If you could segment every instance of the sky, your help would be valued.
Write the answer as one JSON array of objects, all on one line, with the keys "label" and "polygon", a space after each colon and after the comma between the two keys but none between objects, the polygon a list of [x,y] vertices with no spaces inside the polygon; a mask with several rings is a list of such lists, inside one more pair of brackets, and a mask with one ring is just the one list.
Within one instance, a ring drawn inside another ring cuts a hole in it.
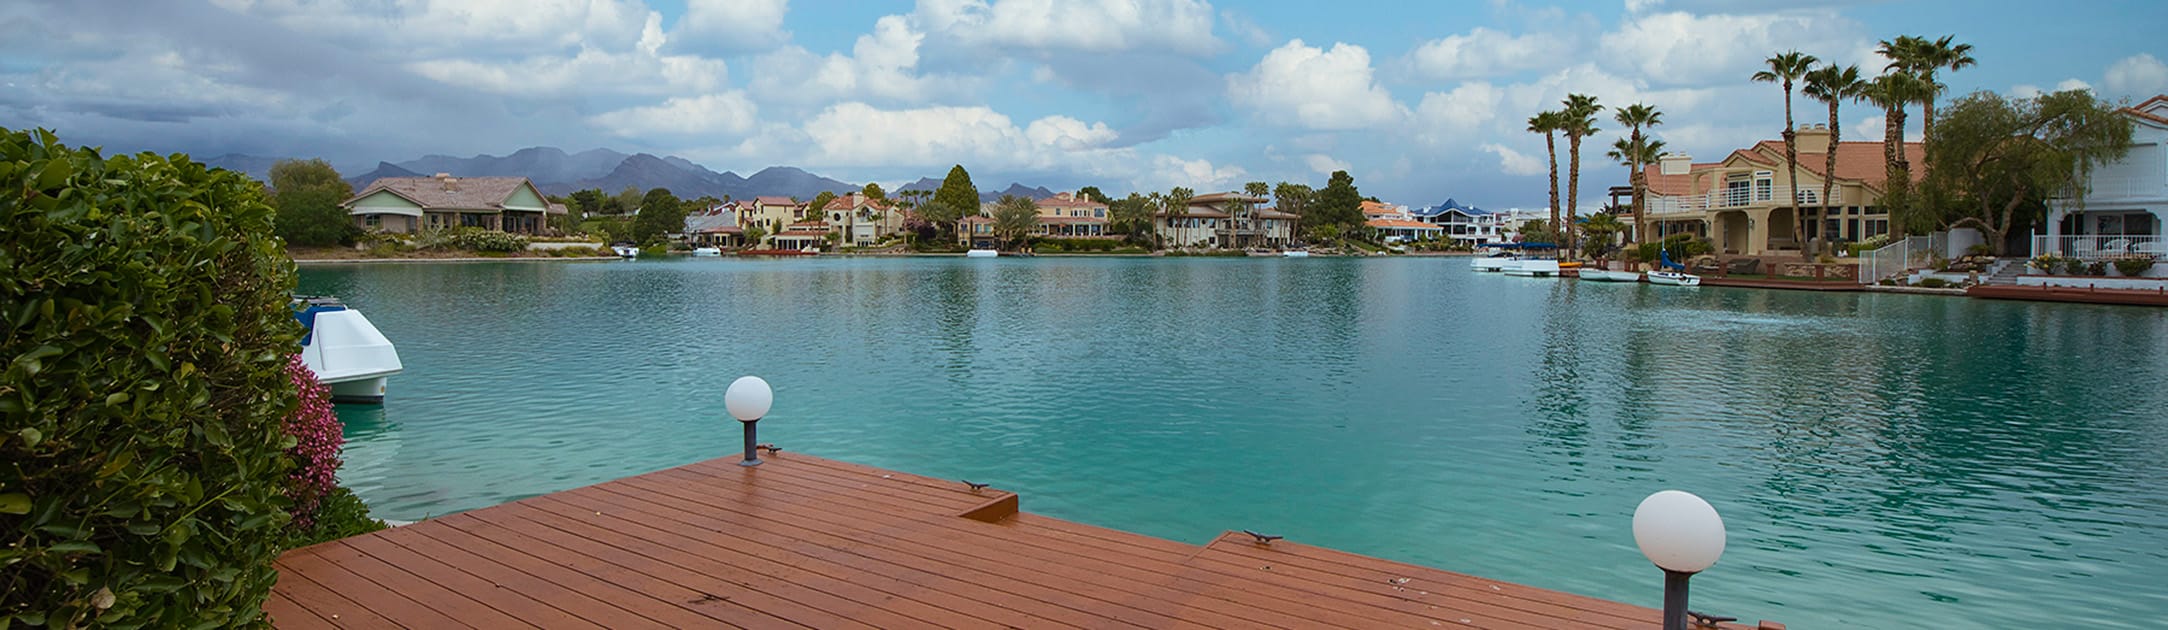
[{"label": "sky", "polygon": [[[1657,0],[1546,3],[1505,0],[1208,3],[1201,0],[126,0],[11,0],[1,5],[0,94],[0,128],[54,128],[67,143],[135,151],[323,157],[350,174],[427,154],[504,154],[533,145],[677,155],[722,172],[788,164],[847,181],[901,184],[963,164],[983,189],[1017,181],[1059,189],[1227,191],[1249,181],[1322,183],[1332,170],[1349,170],[1365,194],[1416,207],[1454,199],[1487,208],[1541,207],[1547,194],[1544,138],[1525,131],[1527,118],[1577,91],[1610,106],[1644,102],[1665,112],[1656,134],[1674,150],[1708,161],[1782,131],[1782,90],[1747,80],[1770,54],[1792,49],[1877,72],[1876,42],[1901,35],[1954,36],[1973,45],[1977,66],[1938,76],[1953,96],[1983,90],[2015,95],[2082,87],[2113,101],[2168,93],[2168,2]],[[1625,171],[1602,156],[1619,131],[1606,115],[1582,150],[1584,191],[1624,183]],[[1846,104],[1839,121],[1846,137],[1880,137],[1881,114],[1866,105]],[[1826,121],[1826,108],[1801,96],[1794,105],[1803,121]]]}]

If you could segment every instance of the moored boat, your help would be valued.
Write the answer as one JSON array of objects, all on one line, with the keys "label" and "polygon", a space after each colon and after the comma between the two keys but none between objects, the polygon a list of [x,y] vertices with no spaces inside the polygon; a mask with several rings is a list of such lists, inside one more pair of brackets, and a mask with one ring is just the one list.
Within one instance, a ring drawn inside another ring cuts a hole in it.
[{"label": "moored boat", "polygon": [[1591,267],[1582,267],[1578,273],[1579,279],[1603,282],[1640,282],[1641,276],[1638,272],[1605,270]]},{"label": "moored boat", "polygon": [[722,252],[719,247],[702,247],[696,248],[692,251],[692,255],[703,257],[720,256]]},{"label": "moored boat", "polygon": [[1647,276],[1650,283],[1655,284],[1675,286],[1693,287],[1700,286],[1701,278],[1695,275],[1674,271],[1659,270],[1648,272]]},{"label": "moored boat", "polygon": [[1504,270],[1513,259],[1502,256],[1473,257],[1470,262],[1471,269],[1478,272],[1499,272]]},{"label": "moored boat", "polygon": [[1310,257],[1310,253],[1306,250],[1290,250],[1281,253],[1282,256],[1289,258],[1305,258]]},{"label": "moored boat", "polygon": [[315,374],[320,382],[330,387],[332,403],[381,404],[386,393],[388,377],[403,372],[403,366],[392,343],[361,313],[348,307],[334,297],[297,296],[294,302],[295,316],[305,327],[301,353],[304,364]]},{"label": "moored boat", "polygon": [[971,258],[990,258],[999,256],[998,251],[993,249],[971,249],[966,252],[966,257]]},{"label": "moored boat", "polygon": [[818,251],[804,250],[776,249],[751,249],[738,251],[737,255],[742,256],[806,256],[817,255]]},{"label": "moored boat", "polygon": [[1547,278],[1559,276],[1560,270],[1559,261],[1552,259],[1530,258],[1511,261],[1503,271],[1507,275],[1523,277],[1530,277]]},{"label": "moored boat", "polygon": [[639,252],[638,248],[629,244],[618,244],[612,246],[612,249],[619,257],[627,259],[637,258]]}]

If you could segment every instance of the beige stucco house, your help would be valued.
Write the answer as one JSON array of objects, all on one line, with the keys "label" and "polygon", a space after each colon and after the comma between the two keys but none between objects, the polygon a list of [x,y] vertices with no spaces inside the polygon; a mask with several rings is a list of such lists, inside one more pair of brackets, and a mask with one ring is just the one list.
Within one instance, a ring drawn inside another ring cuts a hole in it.
[{"label": "beige stucco house", "polygon": [[340,205],[349,211],[356,226],[394,233],[410,233],[425,229],[457,227],[475,227],[524,234],[541,234],[548,230],[548,216],[566,214],[566,206],[551,203],[526,177],[482,177],[458,178],[444,172],[431,177],[406,177],[380,178]]},{"label": "beige stucco house", "polygon": [[[1889,233],[1889,216],[1880,205],[1886,173],[1883,141],[1840,142],[1832,149],[1828,127],[1814,124],[1797,130],[1798,186],[1789,181],[1782,140],[1766,140],[1733,152],[1717,163],[1695,163],[1686,155],[1670,154],[1646,168],[1649,197],[1646,204],[1652,239],[1683,232],[1704,236],[1721,252],[1754,255],[1780,250],[1797,251],[1802,244],[1789,198],[1796,193],[1798,205],[1809,219],[1806,235],[1835,242],[1854,242]],[[1903,144],[1915,181],[1924,174],[1922,144],[1910,142]],[[1821,200],[1828,151],[1835,150],[1837,159],[1830,199]],[[1631,214],[1620,217],[1631,224]]]}]

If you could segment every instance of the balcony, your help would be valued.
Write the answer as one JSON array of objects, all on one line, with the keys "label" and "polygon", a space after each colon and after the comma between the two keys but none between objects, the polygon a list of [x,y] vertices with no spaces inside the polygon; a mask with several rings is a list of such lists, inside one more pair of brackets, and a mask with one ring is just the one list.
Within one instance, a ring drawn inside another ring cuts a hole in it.
[{"label": "balcony", "polygon": [[[1645,203],[1650,216],[1683,215],[1694,215],[1714,210],[1737,209],[1752,207],[1778,207],[1782,205],[1781,198],[1792,193],[1791,187],[1769,187],[1720,190],[1699,195],[1673,196],[1651,194]],[[1812,207],[1824,205],[1817,201],[1822,191],[1817,187],[1798,191],[1798,205]],[[1831,205],[1844,203],[1842,187],[1831,189]]]},{"label": "balcony", "polygon": [[2157,259],[2168,258],[2168,237],[2153,235],[2067,235],[2059,236],[2033,235],[2032,251],[2034,256],[2050,254],[2090,261],[2102,261],[2134,256],[2147,256]]}]

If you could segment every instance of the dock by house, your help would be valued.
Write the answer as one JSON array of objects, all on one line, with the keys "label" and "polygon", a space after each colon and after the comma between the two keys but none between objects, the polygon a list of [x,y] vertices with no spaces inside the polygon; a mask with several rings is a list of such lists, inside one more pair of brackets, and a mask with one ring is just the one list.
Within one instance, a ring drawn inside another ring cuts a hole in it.
[{"label": "dock by house", "polygon": [[291,628],[361,627],[846,628],[987,627],[1315,628],[1320,627],[1655,628],[1661,624],[1657,610],[1355,555],[1283,540],[1264,543],[1235,531],[1198,546],[1023,513],[1016,494],[786,452],[752,469],[723,458],[537,497],[290,551],[279,560],[280,578],[266,607],[275,626]]}]

